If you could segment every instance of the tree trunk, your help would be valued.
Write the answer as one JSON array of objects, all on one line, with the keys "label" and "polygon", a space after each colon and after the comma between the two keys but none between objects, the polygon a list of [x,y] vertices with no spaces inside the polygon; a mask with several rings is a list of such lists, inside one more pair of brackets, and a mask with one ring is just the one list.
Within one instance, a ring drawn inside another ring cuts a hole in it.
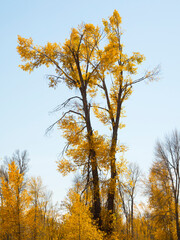
[{"label": "tree trunk", "polygon": [[94,154],[94,158],[92,155],[91,161],[92,168],[93,184],[93,201],[94,199],[93,215],[95,220],[98,220],[99,226],[101,226],[101,215],[100,217],[101,211],[100,194],[99,184],[99,180],[97,166],[97,162],[95,158],[95,153],[92,149],[91,152],[92,150],[92,154],[93,156]]},{"label": "tree trunk", "polygon": [[178,204],[178,203],[175,199],[175,211],[176,225],[177,239],[180,240],[180,232],[179,219]]},{"label": "tree trunk", "polygon": [[134,217],[133,219],[134,215],[133,217],[134,213],[133,215],[134,207],[133,209],[134,205],[133,197],[132,195],[131,204],[131,238],[134,239]]},{"label": "tree trunk", "polygon": [[[110,218],[110,225],[109,234],[110,232],[110,235],[113,230],[112,220],[113,218],[112,214],[114,213],[114,202],[115,198],[116,182],[116,157],[115,159],[116,154],[116,150],[118,134],[118,129],[120,120],[121,110],[122,100],[121,102],[122,88],[120,83],[120,85],[117,100],[117,106],[116,119],[114,123],[114,120],[112,121],[113,125],[113,131],[111,144],[110,153],[110,158],[111,172],[111,176],[108,194],[108,214],[110,215],[109,220]],[[121,72],[121,78],[123,78],[123,72]]]},{"label": "tree trunk", "polygon": [[35,227],[34,225],[34,234],[33,239],[36,240],[37,236],[37,200],[35,195],[35,210],[34,223]]},{"label": "tree trunk", "polygon": [[18,189],[17,204],[17,223],[18,227],[17,225],[18,229],[17,230],[18,240],[21,240],[21,229],[20,214],[20,195],[19,197],[20,193],[20,190]]},{"label": "tree trunk", "polygon": [[110,157],[111,175],[110,182],[108,192],[108,200],[107,204],[108,210],[108,223],[107,234],[110,235],[111,235],[112,232],[114,227],[113,226],[113,215],[115,211],[114,202],[115,198],[116,180],[116,162],[115,155],[116,143],[117,141],[113,139],[110,151]]},{"label": "tree trunk", "polygon": [[115,159],[115,155],[114,153],[112,157],[111,155],[111,175],[109,188],[108,197],[108,211],[112,213],[113,215],[114,211],[114,204],[115,192],[116,176],[116,170]]},{"label": "tree trunk", "polygon": [[89,145],[89,155],[92,172],[93,182],[93,217],[97,222],[99,225],[100,228],[102,223],[101,218],[101,211],[100,192],[99,181],[98,170],[98,166],[96,157],[96,153],[94,149],[93,148],[93,141],[92,136],[93,138],[93,132],[90,119],[90,113],[89,106],[88,106],[86,93],[85,86],[83,87],[82,85],[81,89],[81,93],[83,101],[83,105],[85,117],[87,132],[87,138]]}]

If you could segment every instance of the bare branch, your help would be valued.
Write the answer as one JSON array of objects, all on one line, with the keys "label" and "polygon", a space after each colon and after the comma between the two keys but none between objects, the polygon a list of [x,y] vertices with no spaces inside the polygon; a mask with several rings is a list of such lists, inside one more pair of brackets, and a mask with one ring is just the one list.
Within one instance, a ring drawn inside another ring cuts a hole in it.
[{"label": "bare branch", "polygon": [[[95,106],[99,109],[104,110],[108,112],[109,114],[109,110],[105,108],[99,106]],[[92,105],[91,107],[93,107]]]},{"label": "bare branch", "polygon": [[51,113],[53,113],[61,110],[67,106],[71,100],[76,99],[78,99],[82,101],[82,98],[78,96],[73,96],[75,97],[71,97],[69,98],[61,104],[56,107],[55,109],[50,112]]},{"label": "bare branch", "polygon": [[138,83],[143,81],[147,79],[151,81],[156,79],[158,76],[160,72],[160,65],[158,65],[158,66],[153,69],[153,70],[149,72],[147,71],[144,76],[136,80],[135,80],[131,83],[125,85],[125,87],[131,86]]},{"label": "bare branch", "polygon": [[80,116],[84,118],[85,119],[83,115],[83,114],[80,113],[72,110],[68,110],[70,111],[65,112],[61,118],[60,118],[50,126],[48,127],[45,133],[46,136],[51,130],[52,132],[52,130],[56,124],[57,124],[62,121],[65,116],[70,113],[72,113]]}]

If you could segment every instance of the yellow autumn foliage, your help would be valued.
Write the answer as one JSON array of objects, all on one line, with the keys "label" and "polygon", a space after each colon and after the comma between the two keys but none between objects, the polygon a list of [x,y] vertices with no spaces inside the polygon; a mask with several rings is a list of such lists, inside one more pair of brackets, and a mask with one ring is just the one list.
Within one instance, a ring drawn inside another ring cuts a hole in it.
[{"label": "yellow autumn foliage", "polygon": [[80,240],[78,239],[85,240],[103,240],[103,235],[97,227],[95,223],[96,222],[93,222],[91,214],[89,210],[88,206],[85,206],[81,199],[80,195],[72,191],[70,191],[68,195],[68,203],[66,203],[68,213],[64,215],[63,219],[62,232],[63,232],[62,237],[63,240]]}]

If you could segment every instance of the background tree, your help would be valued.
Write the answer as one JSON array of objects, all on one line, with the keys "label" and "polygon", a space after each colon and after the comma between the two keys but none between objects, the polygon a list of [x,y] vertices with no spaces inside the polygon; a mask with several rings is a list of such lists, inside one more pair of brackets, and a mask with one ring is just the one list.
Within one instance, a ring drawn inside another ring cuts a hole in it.
[{"label": "background tree", "polygon": [[155,221],[152,221],[151,215],[151,211],[149,207],[150,206],[148,206],[142,202],[138,205],[138,213],[137,211],[136,216],[134,219],[134,230],[135,228],[134,236],[134,240],[145,240],[160,239],[159,236],[156,239],[154,232],[155,234],[156,225]]},{"label": "background tree", "polygon": [[154,222],[153,234],[156,240],[157,239],[177,239],[173,237],[173,233],[175,229],[174,227],[175,225],[173,199],[171,188],[170,184],[167,170],[164,165],[160,162],[155,161],[153,165],[150,172],[147,193],[149,196],[149,205],[151,212],[150,217],[151,215],[151,222]]},{"label": "background tree", "polygon": [[29,179],[26,174],[28,167],[28,163],[29,159],[26,151],[22,152],[16,151],[10,159],[6,157],[4,163],[0,169],[0,235],[0,239],[5,240],[9,240],[13,239],[22,240],[26,239],[28,240],[37,239],[41,240],[52,239],[58,239],[60,234],[60,229],[59,214],[57,205],[53,205],[51,200],[51,196],[47,190],[43,187],[42,181],[40,177],[33,177]]},{"label": "background tree", "polygon": [[29,161],[28,152],[25,150],[21,152],[18,150],[17,150],[13,153],[12,157],[5,157],[3,163],[3,165],[1,165],[0,172],[1,176],[2,176],[7,180],[8,180],[8,176],[7,173],[9,165],[10,164],[13,162],[16,164],[19,170],[20,174],[24,174],[24,177],[26,177],[26,174],[28,170],[28,165]]},{"label": "background tree", "polygon": [[7,237],[14,239],[21,240],[26,238],[26,234],[25,215],[25,211],[28,205],[29,198],[26,190],[24,187],[24,179],[23,175],[18,168],[14,161],[12,161],[8,166],[8,170],[7,175],[8,177],[8,181],[2,177],[1,178],[2,198],[2,202],[1,204],[3,208],[2,207],[3,231],[3,237]]},{"label": "background tree", "polygon": [[[180,134],[175,130],[171,136],[167,136],[164,142],[158,141],[156,145],[155,151],[156,161],[153,166],[152,170],[153,177],[158,179],[155,190],[157,189],[162,196],[165,196],[160,199],[153,196],[153,201],[156,201],[161,207],[165,207],[168,203],[168,209],[163,211],[166,217],[164,219],[168,220],[168,216],[175,219],[176,227],[176,231],[177,239],[180,239],[179,216],[179,202],[180,180],[180,170],[179,166],[180,162]],[[151,186],[153,187],[155,183],[152,183]]]},{"label": "background tree", "polygon": [[43,218],[42,208],[44,193],[44,188],[42,184],[42,181],[40,177],[34,178],[36,177],[31,177],[33,178],[29,179],[27,189],[28,189],[28,193],[30,197],[29,209],[27,213],[28,228],[31,236],[33,240],[39,239],[42,234],[43,236],[43,227],[44,229]]},{"label": "background tree", "polygon": [[134,213],[135,199],[138,187],[138,184],[140,180],[141,174],[140,170],[138,166],[138,165],[131,163],[130,165],[129,163],[128,169],[125,175],[119,179],[118,189],[120,200],[121,206],[125,217],[126,223],[126,227],[127,239],[134,239]]},{"label": "background tree", "polygon": [[[25,231],[26,226],[25,223],[25,218],[24,214],[25,210],[28,205],[28,197],[26,189],[26,173],[28,169],[28,164],[29,160],[27,151],[20,152],[18,149],[10,158],[6,157],[3,166],[2,164],[0,170],[1,206],[1,216],[2,230],[3,228],[2,234],[2,238],[6,237],[8,238],[12,237],[15,239],[22,239],[26,236]],[[9,219],[9,221],[6,220]]]}]

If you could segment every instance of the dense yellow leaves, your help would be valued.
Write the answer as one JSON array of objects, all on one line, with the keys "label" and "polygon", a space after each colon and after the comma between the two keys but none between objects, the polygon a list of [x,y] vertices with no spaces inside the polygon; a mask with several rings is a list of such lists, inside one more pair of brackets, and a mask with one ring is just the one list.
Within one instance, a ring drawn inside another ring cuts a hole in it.
[{"label": "dense yellow leaves", "polygon": [[77,123],[76,119],[71,115],[66,117],[58,124],[59,128],[63,130],[63,137],[69,142],[71,142],[71,144],[76,145],[82,140],[83,134],[81,128],[82,130],[82,126],[81,125]]},{"label": "dense yellow leaves", "polygon": [[124,176],[127,172],[127,161],[122,155],[119,160],[118,158],[117,164],[116,162],[116,167],[117,175],[120,176]]},{"label": "dense yellow leaves", "polygon": [[[67,142],[68,149],[66,150],[66,154],[71,160],[72,158],[73,163],[70,163],[70,161],[64,159],[58,163],[58,168],[62,173],[63,171],[63,165],[66,170],[63,174],[67,173],[68,168],[69,172],[75,170],[79,165],[79,167],[85,165],[88,157],[89,151],[89,145],[86,139],[86,135],[83,131],[84,127],[77,123],[76,119],[71,115],[67,117],[66,117],[59,123],[59,127],[63,130],[63,135]],[[65,166],[65,163],[67,163],[67,166]]]},{"label": "dense yellow leaves", "polygon": [[60,51],[60,47],[57,43],[53,43],[53,44],[48,42],[44,47],[39,46],[35,46],[33,45],[33,41],[31,38],[27,39],[23,38],[20,36],[18,36],[18,44],[17,50],[20,55],[23,61],[27,62],[23,65],[20,65],[21,68],[25,71],[29,71],[29,73],[35,69],[33,68],[38,68],[39,66],[44,65],[47,67],[54,64],[55,66],[57,65],[56,60],[58,58]]},{"label": "dense yellow leaves", "polygon": [[9,235],[13,236],[13,239],[18,240],[21,235],[22,238],[26,238],[26,235],[24,231],[23,233],[23,226],[25,223],[25,218],[24,214],[29,201],[29,197],[26,189],[23,189],[24,183],[24,181],[23,174],[20,174],[19,170],[15,164],[15,162],[13,162],[8,165],[8,180],[1,177],[1,193],[3,198],[2,201],[1,212],[1,216],[3,224],[3,230],[2,234],[5,235]]},{"label": "dense yellow leaves", "polygon": [[84,204],[81,200],[81,199],[80,195],[72,191],[70,191],[68,197],[68,203],[65,203],[66,207],[67,207],[68,213],[63,217],[63,221],[62,232],[63,232],[62,237],[63,240],[80,240],[78,239],[85,240],[103,240],[103,233],[98,230],[96,225],[95,224],[92,220],[91,214],[88,207],[84,205]]},{"label": "dense yellow leaves", "polygon": [[62,158],[64,159],[62,159],[57,162],[58,171],[64,176],[65,176],[71,172],[76,171],[77,169],[75,164],[73,165],[74,164],[69,161],[71,160],[69,160]]},{"label": "dense yellow leaves", "polygon": [[98,131],[94,131],[94,135],[90,137],[91,141],[91,144],[88,143],[86,138],[87,136],[85,132],[83,131],[83,127],[77,123],[73,117],[69,116],[70,117],[66,117],[59,123],[59,127],[63,130],[63,135],[64,137],[67,141],[68,148],[66,151],[66,155],[68,159],[64,158],[58,161],[58,169],[63,175],[67,175],[68,173],[73,172],[79,169],[80,167],[87,168],[89,159],[89,153],[90,149],[95,149],[97,160],[98,158],[99,167],[106,170],[109,168],[109,164],[107,163],[108,159],[109,143],[105,136],[103,136],[99,135]]},{"label": "dense yellow leaves", "polygon": [[113,14],[109,19],[112,26],[115,26],[115,29],[120,26],[118,25],[121,24],[121,18],[117,10],[114,10]]},{"label": "dense yellow leaves", "polygon": [[[7,171],[0,175],[0,239],[27,240],[36,239],[40,240],[53,239],[58,239],[59,233],[58,212],[52,207],[49,196],[46,192],[46,190],[42,184],[42,181],[40,177],[35,178],[33,177],[25,181],[24,178],[24,173],[21,173],[19,166],[13,161],[7,165]],[[20,162],[24,164],[26,162]]]},{"label": "dense yellow leaves", "polygon": [[162,162],[155,162],[151,170],[149,177],[148,187],[149,191],[149,203],[151,211],[152,219],[155,225],[155,227],[153,230],[155,238],[156,239],[176,239],[175,236],[176,232],[175,225],[174,211],[175,212],[174,208],[172,192],[169,182],[167,170],[163,164]]},{"label": "dense yellow leaves", "polygon": [[108,125],[110,122],[110,117],[108,111],[109,110],[104,110],[98,105],[100,104],[94,104],[93,107],[93,111],[95,115],[104,125]]},{"label": "dense yellow leaves", "polygon": [[109,16],[109,22],[103,19],[103,23],[105,28],[106,33],[109,34],[110,32],[111,30],[111,32],[116,29],[119,28],[119,27],[121,23],[121,18],[117,10],[114,10],[113,14],[110,18]]}]

